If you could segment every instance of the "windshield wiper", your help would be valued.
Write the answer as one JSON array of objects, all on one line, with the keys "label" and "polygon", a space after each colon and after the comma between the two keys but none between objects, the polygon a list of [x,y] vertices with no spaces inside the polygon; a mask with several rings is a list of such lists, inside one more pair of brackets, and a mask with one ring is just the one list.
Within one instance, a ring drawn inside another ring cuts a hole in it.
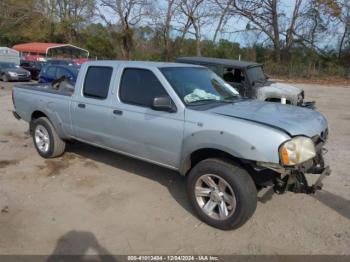
[{"label": "windshield wiper", "polygon": [[223,102],[230,103],[237,99],[238,99],[242,96],[238,95],[232,95],[234,96],[229,96],[225,98],[224,98]]},{"label": "windshield wiper", "polygon": [[254,85],[256,83],[264,83],[268,80],[264,79],[257,79],[259,80],[255,80],[253,81]]},{"label": "windshield wiper", "polygon": [[197,103],[201,105],[209,102],[211,103],[213,102],[217,103],[221,103],[225,102],[224,100],[208,99],[199,99],[201,100],[197,100],[186,103],[189,105],[193,105],[197,104]]}]

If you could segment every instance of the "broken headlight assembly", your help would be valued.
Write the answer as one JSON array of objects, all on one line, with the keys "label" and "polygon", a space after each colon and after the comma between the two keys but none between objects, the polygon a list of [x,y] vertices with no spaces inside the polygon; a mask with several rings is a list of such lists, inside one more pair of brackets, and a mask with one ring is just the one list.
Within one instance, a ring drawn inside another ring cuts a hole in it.
[{"label": "broken headlight assembly", "polygon": [[287,141],[280,146],[280,151],[279,149],[281,164],[285,166],[293,166],[302,163],[315,157],[316,156],[316,152],[314,143],[310,138],[302,136],[298,136],[291,139],[291,140]]}]

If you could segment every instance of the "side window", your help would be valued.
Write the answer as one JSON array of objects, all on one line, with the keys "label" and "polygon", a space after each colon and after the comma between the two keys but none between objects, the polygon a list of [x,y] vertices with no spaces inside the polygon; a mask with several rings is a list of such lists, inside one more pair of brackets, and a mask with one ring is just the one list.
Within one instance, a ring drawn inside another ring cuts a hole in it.
[{"label": "side window", "polygon": [[222,77],[223,75],[223,70],[222,66],[218,65],[203,65],[207,67],[214,72],[219,76]]},{"label": "side window", "polygon": [[66,76],[68,78],[72,77],[71,73],[66,69],[64,68],[58,68],[57,71],[57,78],[59,78],[63,76]]},{"label": "side window", "polygon": [[125,103],[147,107],[151,107],[153,103],[153,98],[158,97],[168,96],[168,95],[164,88],[155,75],[150,70],[131,68],[126,68],[123,73],[120,85],[120,99]]},{"label": "side window", "polygon": [[56,68],[54,67],[48,67],[46,71],[46,74],[50,77],[55,78],[56,76]]},{"label": "side window", "polygon": [[83,89],[83,95],[86,97],[98,99],[103,99],[107,98],[109,89],[110,82],[113,70],[113,68],[111,67],[94,66],[90,66],[87,71],[85,78]]}]

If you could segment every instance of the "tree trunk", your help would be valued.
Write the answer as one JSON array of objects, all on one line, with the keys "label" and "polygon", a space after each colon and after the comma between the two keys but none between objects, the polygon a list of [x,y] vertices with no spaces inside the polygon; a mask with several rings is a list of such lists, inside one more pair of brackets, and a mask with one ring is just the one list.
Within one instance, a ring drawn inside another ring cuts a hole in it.
[{"label": "tree trunk", "polygon": [[234,0],[231,0],[227,2],[225,8],[223,9],[217,26],[212,40],[215,45],[219,31],[222,29],[225,19],[225,15],[226,16],[230,7],[230,6]]},{"label": "tree trunk", "polygon": [[166,61],[169,61],[170,59],[170,33],[171,23],[173,12],[173,7],[175,0],[168,0],[168,5],[165,23],[163,34],[164,42],[164,57]]},{"label": "tree trunk", "polygon": [[338,59],[342,58],[341,57],[341,54],[344,41],[348,30],[347,26],[346,26],[339,45],[338,55]]},{"label": "tree trunk", "polygon": [[274,43],[275,53],[274,51],[275,60],[276,62],[280,62],[281,58],[281,51],[279,33],[278,15],[277,10],[277,0],[272,0],[272,7],[271,5],[272,11],[272,23],[274,38]]},{"label": "tree trunk", "polygon": [[196,54],[197,56],[201,56],[201,42],[200,31],[199,24],[198,26],[194,20],[193,22],[193,26],[195,31],[196,45]]},{"label": "tree trunk", "polygon": [[201,45],[200,40],[201,42],[200,38],[196,38],[196,54],[197,56],[201,56]]}]

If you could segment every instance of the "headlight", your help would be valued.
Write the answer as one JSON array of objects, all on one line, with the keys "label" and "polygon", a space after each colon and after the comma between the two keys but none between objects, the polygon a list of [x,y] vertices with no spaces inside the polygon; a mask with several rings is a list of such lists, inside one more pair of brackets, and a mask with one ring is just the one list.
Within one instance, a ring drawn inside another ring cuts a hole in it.
[{"label": "headlight", "polygon": [[300,136],[292,139],[284,143],[280,148],[280,158],[283,165],[291,166],[294,165],[305,162],[306,161],[315,157],[316,155],[315,147],[313,141],[309,138]]},{"label": "headlight", "polygon": [[14,77],[18,75],[17,74],[16,72],[10,72],[12,71],[8,72],[10,76]]}]

